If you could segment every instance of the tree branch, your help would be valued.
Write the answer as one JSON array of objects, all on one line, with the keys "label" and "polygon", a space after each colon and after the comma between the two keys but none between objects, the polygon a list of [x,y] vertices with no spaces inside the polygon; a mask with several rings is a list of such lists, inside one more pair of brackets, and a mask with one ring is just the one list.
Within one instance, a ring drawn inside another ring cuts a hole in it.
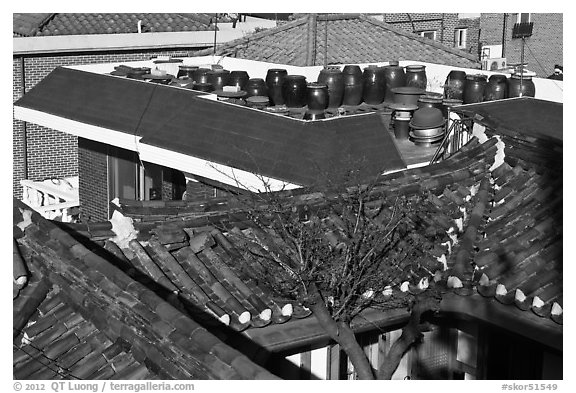
[{"label": "tree branch", "polygon": [[352,330],[346,322],[342,321],[337,322],[333,319],[322,298],[315,284],[311,283],[309,286],[309,307],[320,324],[332,339],[338,343],[347,354],[354,367],[359,379],[370,380],[374,380],[374,374],[366,356],[356,339]]},{"label": "tree branch", "polygon": [[421,325],[420,321],[422,314],[428,311],[437,311],[439,308],[439,300],[431,297],[426,297],[417,299],[413,306],[408,324],[402,330],[401,336],[395,341],[386,355],[380,363],[377,375],[377,379],[390,379],[398,367],[403,356],[414,343],[422,337],[422,328],[427,325]]}]

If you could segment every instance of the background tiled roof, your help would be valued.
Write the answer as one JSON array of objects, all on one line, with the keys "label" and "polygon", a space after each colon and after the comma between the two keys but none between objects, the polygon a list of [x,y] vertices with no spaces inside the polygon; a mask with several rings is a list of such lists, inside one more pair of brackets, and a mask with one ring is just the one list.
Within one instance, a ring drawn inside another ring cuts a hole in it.
[{"label": "background tiled roof", "polygon": [[36,34],[49,20],[54,14],[50,13],[13,13],[13,32],[15,36],[32,36]]},{"label": "background tiled roof", "polygon": [[26,36],[49,36],[70,35],[103,34],[138,33],[137,23],[142,20],[142,32],[170,32],[189,31],[212,30],[214,26],[210,26],[210,17],[205,14],[158,13],[59,13],[55,14],[14,14],[14,32]]},{"label": "background tiled roof", "polygon": [[480,68],[476,57],[467,53],[402,30],[368,16],[353,14],[355,15],[338,15],[318,16],[314,46],[316,55],[314,64],[306,64],[309,47],[310,20],[305,17],[262,32],[255,33],[223,45],[217,49],[217,54],[262,61],[300,66],[311,65],[335,64],[379,62],[393,60],[413,60],[461,67]]}]

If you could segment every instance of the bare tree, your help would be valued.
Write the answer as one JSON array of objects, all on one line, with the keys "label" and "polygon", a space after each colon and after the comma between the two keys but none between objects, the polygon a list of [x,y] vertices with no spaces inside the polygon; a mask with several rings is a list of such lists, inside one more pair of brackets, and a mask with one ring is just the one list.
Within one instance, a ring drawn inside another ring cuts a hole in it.
[{"label": "bare tree", "polygon": [[[433,290],[423,291],[427,286],[427,277],[433,276],[439,262],[428,254],[427,248],[439,235],[424,222],[418,213],[427,195],[387,197],[378,189],[377,178],[370,184],[350,186],[351,180],[356,178],[358,170],[348,170],[336,174],[324,175],[315,193],[273,192],[262,177],[262,183],[266,191],[237,196],[246,208],[252,224],[248,229],[228,231],[228,235],[246,245],[242,251],[248,259],[257,260],[262,269],[250,271],[256,280],[267,282],[279,297],[297,300],[310,309],[328,335],[345,351],[360,379],[390,379],[407,350],[421,339],[423,330],[428,326],[421,319],[425,313],[438,310],[440,296]],[[351,327],[352,320],[368,307],[390,308],[392,301],[396,307],[399,301],[390,295],[391,288],[416,277],[422,278],[420,284],[422,292],[418,295],[418,289],[401,300],[411,311],[411,315],[400,336],[387,353],[375,371],[370,364]]]}]

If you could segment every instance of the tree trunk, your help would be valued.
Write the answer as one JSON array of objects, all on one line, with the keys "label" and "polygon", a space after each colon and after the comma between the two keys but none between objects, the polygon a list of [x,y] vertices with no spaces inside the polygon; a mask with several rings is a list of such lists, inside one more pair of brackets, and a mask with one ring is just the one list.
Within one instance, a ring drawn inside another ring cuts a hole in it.
[{"label": "tree trunk", "polygon": [[310,308],[320,324],[331,338],[338,343],[347,355],[354,367],[359,379],[370,380],[374,379],[372,368],[364,352],[358,343],[352,330],[346,322],[339,321],[339,322],[334,321],[323,300],[315,284],[310,284],[309,289],[310,299],[309,297]]},{"label": "tree trunk", "polygon": [[420,337],[422,332],[420,322],[421,317],[424,312],[431,310],[437,310],[439,306],[438,300],[433,298],[418,299],[412,309],[410,319],[408,323],[402,330],[402,335],[395,341],[386,355],[380,363],[377,374],[377,379],[391,379],[394,373],[398,367],[403,356],[408,350]]}]

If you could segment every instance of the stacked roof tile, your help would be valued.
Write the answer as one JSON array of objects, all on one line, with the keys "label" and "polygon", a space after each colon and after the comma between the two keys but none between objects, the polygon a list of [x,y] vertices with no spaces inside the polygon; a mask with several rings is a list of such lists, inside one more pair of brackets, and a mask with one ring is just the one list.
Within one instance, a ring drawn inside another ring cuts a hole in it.
[{"label": "stacked roof tile", "polygon": [[14,213],[14,266],[25,266],[26,274],[15,277],[13,309],[14,315],[13,335],[14,339],[13,364],[14,378],[21,379],[269,379],[275,377],[255,364],[239,352],[225,344],[188,316],[178,302],[169,303],[142,284],[130,278],[103,258],[86,248],[71,236],[43,218],[23,204],[15,200]]},{"label": "stacked roof tile", "polygon": [[13,14],[14,26],[14,32],[22,36],[48,36],[71,35],[106,34],[138,33],[138,22],[142,32],[169,32],[213,30],[215,26],[211,25],[211,17],[205,14],[160,13],[59,13],[55,14]]},{"label": "stacked roof tile", "polygon": [[[378,62],[392,60],[415,60],[458,67],[479,68],[479,64],[475,56],[421,37],[415,34],[404,31],[366,15],[351,14],[341,15],[318,15],[315,23],[310,17],[304,17],[271,29],[249,35],[227,43],[217,48],[217,54],[282,64],[287,64],[299,66],[314,65]],[[199,54],[213,54],[202,50]]]}]

